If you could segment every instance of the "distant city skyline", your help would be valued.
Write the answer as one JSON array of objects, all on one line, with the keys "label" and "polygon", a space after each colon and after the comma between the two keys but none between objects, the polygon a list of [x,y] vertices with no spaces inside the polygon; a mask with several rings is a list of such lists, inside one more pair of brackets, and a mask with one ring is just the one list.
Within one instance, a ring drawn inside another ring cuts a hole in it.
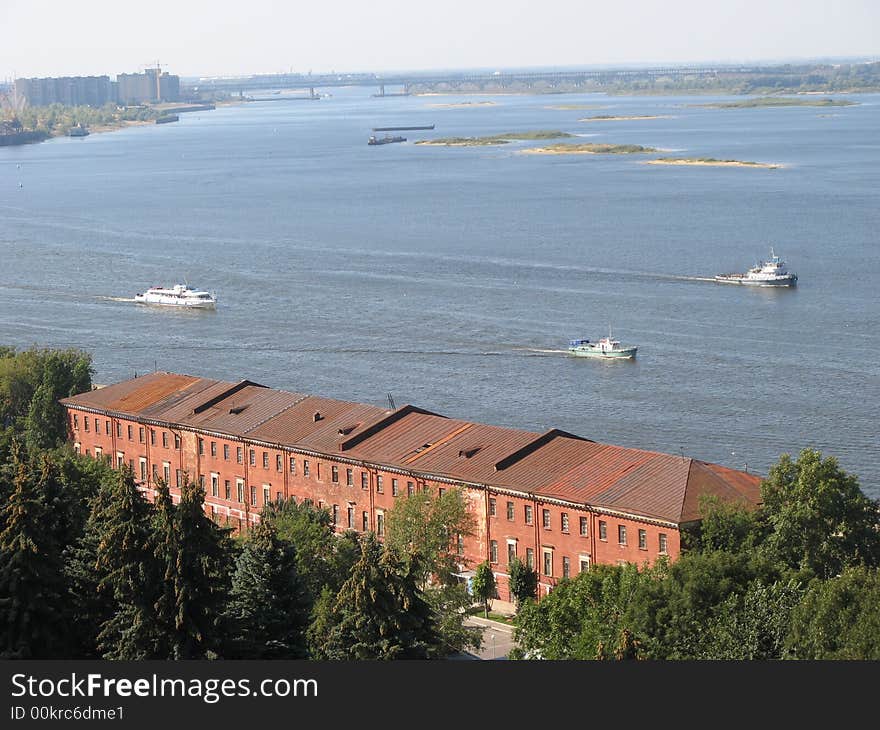
[{"label": "distant city skyline", "polygon": [[628,0],[611,7],[593,2],[561,0],[542,11],[530,0],[485,0],[479,3],[450,0],[436,6],[396,0],[368,3],[337,0],[306,6],[263,0],[252,0],[244,5],[223,0],[186,3],[156,0],[134,11],[114,0],[91,0],[42,6],[29,0],[1,0],[0,25],[5,31],[0,50],[0,78],[129,73],[157,64],[182,77],[287,72],[376,71],[483,68],[561,67],[693,63],[779,62],[825,58],[880,58],[880,3],[870,0],[744,0],[710,3],[699,0]]}]

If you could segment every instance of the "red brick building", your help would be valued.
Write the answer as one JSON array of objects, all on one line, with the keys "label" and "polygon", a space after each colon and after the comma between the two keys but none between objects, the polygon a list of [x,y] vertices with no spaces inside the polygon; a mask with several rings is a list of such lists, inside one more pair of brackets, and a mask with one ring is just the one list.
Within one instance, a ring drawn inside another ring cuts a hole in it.
[{"label": "red brick building", "polygon": [[329,510],[337,530],[385,532],[385,515],[399,497],[427,487],[438,490],[462,487],[478,524],[474,535],[458,538],[463,570],[489,559],[498,580],[500,598],[508,600],[506,565],[514,555],[534,566],[539,575],[542,596],[562,577],[572,577],[592,563],[651,563],[661,555],[678,556],[681,526],[699,519],[698,502],[704,493],[757,505],[761,477],[684,457],[602,444],[557,430],[537,433],[456,420],[409,405],[393,410],[272,389],[247,381],[234,383],[171,373],[157,372],[62,400],[68,414],[71,441],[76,451],[131,466],[144,492],[152,496],[159,477],[170,485],[173,497],[184,473],[204,484],[207,508],[217,522],[241,529],[256,521],[263,504],[281,498],[307,499]]}]

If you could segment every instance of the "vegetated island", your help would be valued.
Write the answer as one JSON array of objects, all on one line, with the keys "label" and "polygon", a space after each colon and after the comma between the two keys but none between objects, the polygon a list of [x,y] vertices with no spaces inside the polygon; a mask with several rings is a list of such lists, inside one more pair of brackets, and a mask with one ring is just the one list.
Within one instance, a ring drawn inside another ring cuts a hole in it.
[{"label": "vegetated island", "polygon": [[764,163],[751,161],[731,160],[733,159],[724,160],[713,158],[674,158],[670,157],[644,161],[643,164],[662,165],[710,166],[721,167],[747,167],[771,169],[777,169],[784,166],[777,163]]},{"label": "vegetated island", "polygon": [[493,101],[468,101],[464,102],[436,103],[425,104],[425,106],[432,108],[466,108],[484,106],[494,106],[498,104]]},{"label": "vegetated island", "polygon": [[564,142],[547,146],[520,150],[521,154],[545,154],[549,155],[558,154],[631,154],[654,153],[661,151],[655,148],[632,144],[584,143],[569,144]]},{"label": "vegetated island", "polygon": [[855,101],[827,98],[804,98],[766,96],[728,102],[719,102],[691,105],[696,107],[722,109],[756,108],[802,106],[809,107],[832,107],[858,105]]},{"label": "vegetated island", "polygon": [[658,119],[668,119],[673,117],[669,115],[635,115],[625,116],[603,115],[598,115],[584,118],[577,120],[580,122],[596,122],[619,121],[649,120]]},{"label": "vegetated island", "polygon": [[419,140],[414,144],[418,145],[445,146],[485,146],[506,144],[512,141],[535,140],[570,138],[574,135],[558,130],[534,130],[536,131],[516,132],[480,137],[457,137],[441,138],[430,140]]}]

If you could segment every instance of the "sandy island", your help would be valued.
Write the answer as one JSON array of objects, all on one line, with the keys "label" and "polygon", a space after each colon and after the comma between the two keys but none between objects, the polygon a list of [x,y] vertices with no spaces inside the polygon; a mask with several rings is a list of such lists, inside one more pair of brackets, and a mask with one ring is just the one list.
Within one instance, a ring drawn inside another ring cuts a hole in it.
[{"label": "sandy island", "polygon": [[747,161],[729,160],[721,160],[709,158],[659,158],[653,160],[643,161],[642,164],[667,165],[703,166],[726,167],[753,167],[769,169],[777,169],[785,166],[777,163],[763,163]]},{"label": "sandy island", "polygon": [[[125,120],[117,123],[96,125],[87,127],[89,134],[113,132],[130,127],[148,125],[155,125],[155,120]],[[66,132],[59,135],[60,136],[66,136]]]},{"label": "sandy island", "polygon": [[474,101],[470,102],[440,103],[434,103],[426,104],[425,107],[436,108],[467,108],[481,106],[492,106],[497,105],[497,102],[491,101]]},{"label": "sandy island", "polygon": [[545,155],[568,154],[628,154],[657,153],[659,149],[637,145],[619,145],[600,143],[584,143],[582,144],[556,144],[544,147],[529,148],[517,151],[521,154],[540,154]]},{"label": "sandy island", "polygon": [[607,105],[591,104],[564,104],[562,105],[553,105],[545,106],[544,109],[559,110],[598,110],[607,108]]},{"label": "sandy island", "polygon": [[612,116],[601,115],[597,116],[588,117],[577,120],[580,122],[594,122],[617,121],[643,120],[662,119],[669,119],[674,117],[667,115],[646,115],[624,116]]}]

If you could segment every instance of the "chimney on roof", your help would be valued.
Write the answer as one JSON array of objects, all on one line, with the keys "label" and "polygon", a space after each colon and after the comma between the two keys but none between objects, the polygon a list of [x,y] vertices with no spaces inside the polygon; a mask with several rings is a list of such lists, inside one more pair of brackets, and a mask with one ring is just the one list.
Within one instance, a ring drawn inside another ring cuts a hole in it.
[{"label": "chimney on roof", "polygon": [[323,417],[319,411],[316,411],[313,416],[313,422],[317,422],[323,419]]}]

